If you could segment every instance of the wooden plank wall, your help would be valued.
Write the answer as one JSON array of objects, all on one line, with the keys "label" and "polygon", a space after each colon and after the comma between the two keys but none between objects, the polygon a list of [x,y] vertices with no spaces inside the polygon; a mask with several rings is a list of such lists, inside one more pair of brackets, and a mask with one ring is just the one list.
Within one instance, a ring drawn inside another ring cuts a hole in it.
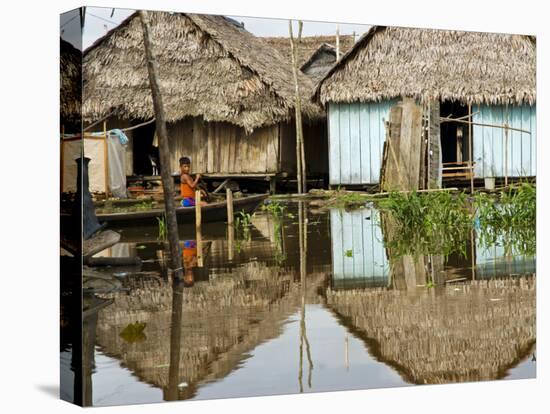
[{"label": "wooden plank wall", "polygon": [[222,174],[250,174],[273,173],[278,172],[279,141],[279,125],[257,129],[248,136],[243,129],[228,123],[207,123],[198,118],[191,118],[167,126],[170,140],[171,164],[171,170],[176,172],[179,168],[179,158],[185,155],[191,157],[193,172],[199,173]]},{"label": "wooden plank wall", "polygon": [[[508,157],[507,172],[509,177],[536,176],[536,106],[523,105],[506,107],[501,105],[495,106],[477,105],[472,108],[474,113],[473,121],[477,123],[497,125],[502,125],[506,122],[512,127],[530,131],[531,134],[514,131],[508,131]],[[473,155],[475,163],[474,173],[476,178],[495,177],[505,177],[505,133],[503,129],[485,126],[473,125]]]},{"label": "wooden plank wall", "polygon": [[385,138],[385,127],[384,122],[389,119],[389,110],[398,101],[394,100],[385,100],[387,101],[346,104],[329,104],[328,110],[329,134],[329,173],[331,185],[360,184],[379,184],[382,159],[383,145]]},{"label": "wooden plank wall", "polygon": [[382,185],[383,191],[398,190],[416,190],[425,188],[426,169],[421,167],[425,164],[426,145],[423,145],[424,137],[422,130],[422,108],[411,98],[404,98],[402,103],[394,106],[390,112],[390,130],[388,142],[388,153],[385,159],[384,174]]}]

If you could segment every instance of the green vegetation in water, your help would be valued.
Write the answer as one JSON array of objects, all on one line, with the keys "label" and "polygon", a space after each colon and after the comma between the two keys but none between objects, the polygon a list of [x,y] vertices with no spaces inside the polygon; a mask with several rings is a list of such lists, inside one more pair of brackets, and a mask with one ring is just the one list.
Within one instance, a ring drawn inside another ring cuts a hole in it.
[{"label": "green vegetation in water", "polygon": [[332,205],[338,207],[354,208],[363,207],[368,201],[372,200],[372,196],[350,192],[342,192],[344,193],[337,194],[330,203]]},{"label": "green vegetation in water", "polygon": [[416,192],[402,193],[395,192],[390,194],[388,198],[379,202],[380,208],[388,214],[389,218],[387,225],[392,227],[391,231],[386,232],[388,236],[387,246],[395,250],[397,256],[410,255],[416,257],[429,254],[441,254],[447,256],[456,251],[466,257],[466,248],[472,226],[472,218],[465,193],[453,194],[446,192],[420,193]]},{"label": "green vegetation in water", "polygon": [[254,214],[251,214],[243,211],[239,211],[236,216],[235,220],[234,225],[238,233],[244,240],[249,241],[251,237],[250,229],[251,223],[252,218]]},{"label": "green vegetation in water", "polygon": [[[283,263],[286,258],[286,256],[284,252],[281,234],[282,225],[284,214],[286,207],[278,202],[270,199],[270,202],[262,205],[262,210],[267,212],[273,219],[273,230],[275,247],[274,252],[274,257],[275,261],[279,266]],[[292,214],[288,212],[287,217],[292,216]]]},{"label": "green vegetation in water", "polygon": [[453,194],[448,192],[420,193],[416,192],[404,193],[391,193],[388,198],[379,202],[386,227],[386,246],[395,250],[396,257],[407,255],[419,256],[432,254],[448,256],[456,251],[466,258],[467,243],[470,239],[472,230],[476,231],[481,248],[489,248],[496,245],[504,246],[506,254],[514,254],[534,256],[536,251],[536,187],[529,183],[523,183],[494,194],[481,192],[469,197],[464,193]]},{"label": "green vegetation in water", "polygon": [[536,252],[536,187],[529,183],[521,183],[520,185],[502,191],[496,196],[483,193],[477,195],[474,202],[476,213],[474,224],[479,236],[479,240],[482,247],[487,248],[496,245],[504,246],[506,254],[516,254],[530,256],[534,256]]},{"label": "green vegetation in water", "polygon": [[158,234],[157,239],[161,241],[163,241],[167,240],[167,231],[166,218],[164,214],[161,218],[157,217],[158,229]]},{"label": "green vegetation in water", "polygon": [[119,334],[122,339],[128,343],[132,343],[144,341],[147,338],[144,332],[147,323],[136,322],[135,323],[127,325]]},{"label": "green vegetation in water", "polygon": [[286,208],[281,204],[276,201],[270,200],[270,202],[262,205],[262,210],[266,211],[272,215],[275,216],[282,216]]},{"label": "green vegetation in water", "polygon": [[114,213],[127,213],[150,210],[154,208],[154,203],[151,201],[143,201],[143,202],[130,205],[124,205],[118,206],[114,204],[111,200],[105,202],[103,208],[96,209],[96,213],[101,214],[101,213],[105,214]]}]

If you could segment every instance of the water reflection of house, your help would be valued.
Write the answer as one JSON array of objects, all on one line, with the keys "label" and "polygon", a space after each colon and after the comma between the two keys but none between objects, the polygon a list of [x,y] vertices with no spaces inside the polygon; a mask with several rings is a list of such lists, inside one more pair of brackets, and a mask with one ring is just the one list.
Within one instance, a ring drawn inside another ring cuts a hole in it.
[{"label": "water reflection of house", "polygon": [[467,284],[446,286],[442,292],[424,288],[414,291],[390,290],[383,288],[368,290],[339,291],[329,290],[327,294],[327,304],[351,332],[363,339],[371,354],[381,361],[395,368],[406,381],[416,384],[457,382],[491,380],[503,378],[509,369],[515,366],[533,352],[536,340],[535,277],[524,277],[515,279],[467,282]]},{"label": "water reflection of house", "polygon": [[380,215],[377,209],[371,208],[365,208],[360,210],[350,211],[332,209],[330,213],[332,248],[333,277],[332,281],[335,288],[351,288],[389,286],[390,278],[390,268],[384,245],[382,230],[380,224]]},{"label": "water reflection of house", "polygon": [[[295,136],[292,123],[295,101],[292,71],[277,50],[245,30],[237,21],[221,16],[158,12],[150,12],[152,39],[158,53],[160,86],[163,91],[171,153],[170,171],[178,170],[179,156],[190,155],[194,171],[212,176],[251,176],[270,177],[282,172],[295,173]],[[85,51],[84,56],[84,86],[83,115],[87,121],[98,120],[112,113],[107,127],[127,127],[141,123],[154,117],[142,43],[142,31],[138,15],[134,14]],[[154,123],[129,131],[127,174],[152,174],[149,156],[154,138]],[[324,121],[323,111],[316,105],[303,98],[302,109],[306,124],[306,142],[308,125]],[[313,89],[312,81],[299,72],[300,89],[306,97]]]},{"label": "water reflection of house", "polygon": [[[222,378],[238,367],[252,349],[261,343],[280,334],[283,322],[298,309],[301,295],[300,284],[295,282],[293,274],[251,263],[237,271],[219,276],[207,283],[197,284],[191,289],[173,290],[170,285],[153,283],[148,289],[141,285],[126,294],[116,294],[114,303],[104,312],[100,313],[97,325],[97,343],[105,354],[118,359],[142,381],[163,389],[165,399],[184,399],[193,397],[200,384]],[[137,321],[146,324],[144,340],[129,343],[120,336],[121,330]],[[308,276],[308,291],[313,293],[325,276],[321,274]],[[185,382],[186,386],[177,387]]]},{"label": "water reflection of house", "polygon": [[536,260],[535,256],[531,256],[524,254],[514,254],[506,249],[507,248],[498,242],[489,247],[485,247],[481,245],[478,238],[476,249],[476,278],[483,279],[505,275],[536,274]]},{"label": "water reflection of house", "polygon": [[370,207],[352,211],[334,209],[330,210],[331,243],[332,249],[332,288],[337,289],[368,288],[389,286],[399,289],[413,289],[431,280],[438,285],[450,280],[463,279],[479,279],[534,274],[536,269],[535,257],[507,254],[500,240],[489,247],[483,247],[478,236],[472,235],[476,240],[468,239],[464,249],[465,255],[457,251],[445,257],[441,254],[434,254],[416,257],[400,254],[384,244],[400,234],[390,234],[394,231],[388,219],[382,227],[382,218],[378,209]]},{"label": "water reflection of house", "polygon": [[[437,109],[442,117],[464,118],[470,116],[475,123],[472,134],[474,171],[475,178],[500,177],[536,176],[536,92],[535,88],[536,68],[536,46],[533,36],[373,26],[327,74],[317,85],[315,95],[318,101],[328,106],[329,131],[330,185],[378,184],[383,146],[386,135],[385,121],[389,121],[389,111],[398,98],[409,97]],[[439,128],[442,162],[461,166],[469,160],[469,125],[445,122]],[[486,126],[506,124],[518,130],[507,130]],[[449,174],[463,173],[454,169]]]}]

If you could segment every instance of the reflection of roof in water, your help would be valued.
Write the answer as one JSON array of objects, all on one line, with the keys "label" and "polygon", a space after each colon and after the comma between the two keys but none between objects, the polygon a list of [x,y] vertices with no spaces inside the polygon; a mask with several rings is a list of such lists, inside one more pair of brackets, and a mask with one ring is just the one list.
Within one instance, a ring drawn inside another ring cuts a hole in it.
[{"label": "reflection of roof in water", "polygon": [[469,282],[461,285],[448,285],[441,289],[417,289],[408,291],[383,289],[342,291],[329,290],[327,294],[327,304],[348,328],[365,341],[371,353],[379,360],[396,368],[406,381],[417,384],[491,380],[503,378],[508,370],[528,355],[536,342],[535,321],[535,277],[523,277],[513,279]]},{"label": "reflection of roof in water", "polygon": [[[231,274],[219,275],[211,282],[196,284],[192,289],[183,289],[183,308],[181,328],[180,363],[176,385],[184,381],[190,384],[184,398],[193,397],[198,384],[222,378],[238,367],[240,362],[259,344],[279,335],[286,318],[297,310],[300,302],[300,284],[295,281],[295,274],[264,267],[252,263]],[[130,294],[120,294],[115,297],[115,303],[100,314],[97,327],[97,343],[105,353],[118,359],[143,381],[166,390],[170,387],[169,368],[171,355],[172,289],[170,285],[153,283],[150,288],[139,288],[132,290]],[[126,326],[137,321],[146,324],[145,332],[146,340],[127,344],[119,334]],[[325,278],[324,274],[308,275],[308,300],[315,296],[316,288]]]}]

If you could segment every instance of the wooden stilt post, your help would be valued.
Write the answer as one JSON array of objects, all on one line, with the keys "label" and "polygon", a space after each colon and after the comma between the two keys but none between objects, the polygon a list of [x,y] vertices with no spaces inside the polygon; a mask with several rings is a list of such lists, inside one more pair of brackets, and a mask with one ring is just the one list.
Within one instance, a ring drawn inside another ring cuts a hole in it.
[{"label": "wooden stilt post", "polygon": [[[299,195],[305,191],[306,174],[304,149],[303,146],[303,132],[301,110],[301,100],[299,92],[297,53],[293,35],[292,20],[289,20],[289,28],[291,52],[292,67],[295,87],[295,109],[296,131],[296,151],[297,171],[298,191]],[[303,22],[299,21],[300,32]]]},{"label": "wooden stilt post", "polygon": [[505,187],[508,187],[508,127],[508,123],[506,120],[505,125],[506,127],[504,131],[505,131],[505,140],[504,144],[505,148],[504,157],[504,163],[505,183]]},{"label": "wooden stilt post", "polygon": [[470,123],[468,125],[468,149],[469,153],[468,156],[469,160],[468,164],[470,176],[470,189],[472,195],[474,191],[474,184],[473,155],[473,151],[472,144],[473,146],[472,127],[472,121],[473,123],[471,104],[468,104],[468,113],[470,117],[469,119]]},{"label": "wooden stilt post", "polygon": [[106,125],[106,121],[104,121],[103,124],[104,146],[104,163],[105,185],[105,198],[107,199],[109,196],[109,166],[108,161],[109,163],[108,150],[108,141]]},{"label": "wooden stilt post", "polygon": [[195,193],[195,198],[196,232],[197,254],[198,267],[203,267],[202,234],[202,227],[201,229],[202,222],[202,218],[201,214],[202,210],[201,201],[201,191],[197,190]]},{"label": "wooden stilt post", "polygon": [[233,225],[234,218],[233,201],[233,194],[231,189],[230,188],[226,188],[226,192],[227,212],[227,221],[228,225]]},{"label": "wooden stilt post", "polygon": [[165,211],[171,257],[171,263],[175,278],[183,279],[182,251],[180,246],[174,198],[174,185],[173,180],[170,174],[170,155],[164,109],[160,87],[157,77],[157,65],[152,48],[152,44],[149,32],[149,20],[147,11],[140,10],[139,13],[142,26],[145,52],[156,122],[156,128],[159,139],[159,148],[160,168],[162,179],[164,198]]}]

